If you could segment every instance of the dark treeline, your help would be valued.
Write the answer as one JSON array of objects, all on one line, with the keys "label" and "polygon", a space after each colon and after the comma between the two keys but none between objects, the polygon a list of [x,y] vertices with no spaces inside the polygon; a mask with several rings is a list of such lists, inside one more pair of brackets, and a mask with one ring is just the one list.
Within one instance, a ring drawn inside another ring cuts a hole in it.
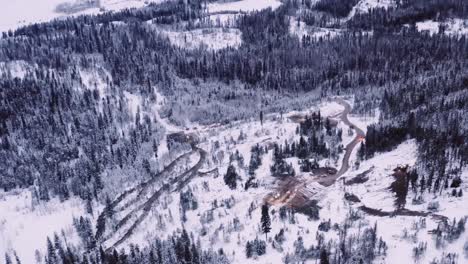
[{"label": "dark treeline", "polygon": [[315,9],[319,11],[326,12],[327,12],[337,17],[344,17],[348,16],[350,12],[353,8],[359,1],[360,0],[319,0],[315,5]]},{"label": "dark treeline", "polygon": [[384,93],[380,107],[385,119],[392,120],[368,127],[366,142],[363,146],[366,157],[371,157],[377,152],[389,151],[408,138],[414,138],[418,141],[420,164],[420,184],[425,184],[420,188],[437,192],[443,188],[447,188],[450,182],[458,177],[468,158],[468,143],[466,139],[467,131],[466,123],[467,119],[466,111],[468,107],[467,103],[468,93],[468,81],[466,77],[466,71],[454,71],[448,72],[434,73],[433,76],[427,77],[423,80],[411,80],[400,90],[389,89]]},{"label": "dark treeline", "polygon": [[[69,245],[63,237],[56,234],[53,239],[47,238],[47,250],[43,258],[36,254],[37,262],[51,264],[87,264],[91,263],[100,264],[158,264],[173,263],[214,264],[224,264],[229,262],[221,248],[219,251],[207,250],[202,248],[200,242],[193,239],[193,235],[189,235],[184,229],[180,234],[175,234],[165,239],[157,239],[146,246],[141,248],[137,245],[131,244],[128,251],[123,250],[119,251],[115,250],[105,250],[101,247],[86,250],[85,254],[73,247]],[[78,229],[79,236],[84,238],[89,239],[88,234],[81,234],[84,230]],[[7,261],[12,258],[6,254],[7,263],[13,263]],[[22,260],[16,257],[18,262]]]}]

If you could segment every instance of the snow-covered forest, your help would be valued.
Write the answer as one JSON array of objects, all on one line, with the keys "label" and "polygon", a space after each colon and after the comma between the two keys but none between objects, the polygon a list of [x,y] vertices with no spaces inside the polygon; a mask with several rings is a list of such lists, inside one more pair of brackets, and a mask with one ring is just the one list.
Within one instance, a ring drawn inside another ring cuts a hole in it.
[{"label": "snow-covered forest", "polygon": [[468,218],[468,22],[468,1],[464,0],[248,0],[89,1],[49,0],[38,10],[21,0],[0,12],[0,60],[0,264],[37,263],[393,263],[466,263],[468,259],[468,236],[464,226]]}]

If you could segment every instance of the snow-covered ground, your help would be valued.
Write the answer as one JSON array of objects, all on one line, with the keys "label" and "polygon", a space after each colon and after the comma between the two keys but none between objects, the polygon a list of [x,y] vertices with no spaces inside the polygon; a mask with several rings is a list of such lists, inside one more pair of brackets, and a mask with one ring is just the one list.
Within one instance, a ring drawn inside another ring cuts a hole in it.
[{"label": "snow-covered ground", "polygon": [[148,3],[153,2],[157,3],[165,1],[163,0],[100,0],[100,8],[94,5],[93,7],[87,8],[73,14],[69,14],[61,13],[56,11],[57,6],[63,4],[73,4],[88,1],[86,0],[13,0],[0,0],[0,32],[11,30],[13,30],[19,27],[33,23],[44,22],[69,15],[94,14],[101,12],[104,10],[112,11],[116,11],[127,8],[135,8],[142,7]]},{"label": "snow-covered ground", "polygon": [[[369,207],[386,211],[391,211],[395,210],[394,200],[395,196],[389,189],[390,184],[394,181],[393,171],[397,166],[414,165],[416,161],[417,146],[415,140],[410,140],[403,143],[394,150],[387,153],[381,153],[370,159],[362,162],[359,168],[351,170],[343,176],[348,180],[367,171],[368,181],[362,184],[356,184],[348,186],[344,186],[341,181],[328,189],[327,196],[320,202],[323,207],[321,215],[328,214],[334,218],[347,211],[343,208],[327,212],[327,205],[339,205],[345,192],[353,193],[362,201],[354,205],[346,205],[355,208],[361,205],[365,205]],[[442,252],[462,252],[463,245],[468,240],[466,233],[452,243],[447,243],[443,249],[437,249],[432,235],[427,232],[437,228],[438,220],[430,217],[425,218],[427,227],[417,230],[414,225],[423,218],[411,216],[381,217],[366,215],[365,217],[371,224],[378,222],[378,234],[387,242],[388,250],[386,258],[376,263],[415,263],[413,256],[413,248],[420,242],[427,242],[427,250],[418,263],[428,263],[434,259],[441,257]],[[450,220],[455,218],[459,219],[468,215],[466,208],[468,197],[453,197],[448,194],[438,195],[436,199],[433,194],[426,194],[424,203],[417,205],[412,204],[413,195],[410,191],[407,197],[405,208],[416,211],[427,211],[428,202],[438,201],[441,207],[437,213],[446,216]],[[462,175],[463,182],[468,181],[468,169]],[[459,254],[459,263],[463,263],[464,255]],[[467,190],[468,185],[465,184],[462,189]],[[405,229],[408,234],[404,235]]]},{"label": "snow-covered ground", "polygon": [[265,9],[271,7],[273,10],[277,8],[281,5],[281,2],[277,0],[239,0],[241,1],[224,2],[214,3],[208,4],[207,8],[209,13],[230,12],[248,12]]},{"label": "snow-covered ground", "polygon": [[396,150],[386,153],[380,154],[362,163],[357,170],[352,170],[346,174],[344,178],[348,180],[364,172],[369,171],[367,175],[370,179],[366,183],[360,184],[355,184],[350,186],[346,186],[346,191],[350,192],[358,196],[367,207],[382,209],[386,211],[392,211],[395,209],[394,202],[394,196],[391,192],[386,191],[394,180],[392,176],[393,170],[399,166],[414,166],[416,159],[416,144],[413,140],[402,143]]},{"label": "snow-covered ground", "polygon": [[[201,244],[222,249],[233,263],[280,263],[287,252],[294,254],[298,237],[302,237],[303,243],[306,248],[316,243],[315,236],[320,222],[331,219],[333,223],[342,223],[351,209],[358,211],[358,206],[363,204],[367,206],[390,211],[394,209],[395,196],[388,188],[393,181],[392,172],[397,166],[406,165],[413,166],[416,161],[416,143],[412,140],[405,142],[391,152],[378,154],[373,158],[362,162],[358,168],[353,167],[343,176],[348,179],[369,170],[369,179],[365,184],[345,186],[339,181],[333,186],[326,188],[310,184],[311,193],[315,193],[313,199],[319,199],[320,213],[320,221],[312,221],[297,213],[294,217],[294,224],[280,220],[278,213],[280,206],[272,206],[272,232],[269,237],[275,236],[283,227],[286,239],[280,250],[272,248],[269,242],[267,248],[267,255],[248,260],[245,255],[245,243],[258,237],[263,240],[260,230],[260,208],[265,198],[277,186],[277,179],[272,178],[269,170],[272,160],[272,150],[263,156],[261,166],[255,173],[260,187],[245,191],[243,188],[248,176],[246,169],[250,156],[250,148],[256,144],[267,146],[273,142],[289,141],[295,138],[295,125],[287,118],[294,115],[309,113],[314,110],[320,110],[323,116],[336,116],[343,110],[343,106],[332,101],[323,103],[313,108],[298,112],[286,113],[282,119],[278,116],[270,115],[267,121],[261,126],[259,121],[240,122],[229,125],[200,129],[201,147],[211,152],[209,167],[218,167],[219,177],[195,178],[184,191],[189,190],[193,193],[198,205],[197,209],[186,211],[186,221],[181,221],[182,216],[179,206],[180,202],[179,195],[165,195],[153,210],[163,217],[150,219],[139,230],[139,235],[127,242],[138,242],[156,235],[160,237],[179,231],[184,227],[190,227],[190,232],[204,234],[201,238]],[[357,234],[361,225],[368,226],[378,223],[378,233],[388,244],[388,253],[386,257],[380,257],[377,263],[414,263],[413,248],[418,244],[403,233],[405,228],[409,234],[415,233],[414,224],[421,219],[417,217],[378,217],[362,214],[361,219],[350,231]],[[428,242],[428,249],[420,264],[440,257],[442,251],[436,249],[432,236],[427,231],[436,228],[437,221],[427,217],[427,227],[419,232],[417,238],[418,242]],[[232,161],[240,177],[237,189],[232,191],[224,184],[223,177],[229,163],[229,155],[237,151],[243,156],[243,163]],[[442,207],[441,211],[450,218],[464,216],[463,205],[467,201],[454,198],[447,198],[447,206]],[[466,239],[462,238],[446,246],[445,252],[461,252]],[[362,203],[353,205],[343,199],[345,192],[351,192],[361,198]],[[364,126],[377,121],[378,115],[372,118],[352,117],[353,121]],[[324,234],[326,239],[337,239],[338,235],[334,230]],[[353,137],[344,132],[343,143],[349,142]],[[357,159],[354,151],[351,164]],[[418,208],[425,211],[427,203]],[[417,210],[409,205],[409,209]],[[467,172],[464,178],[468,178]]]},{"label": "snow-covered ground", "polygon": [[73,217],[78,217],[85,214],[84,205],[79,199],[73,198],[61,203],[56,197],[48,202],[44,202],[34,205],[30,190],[26,189],[24,190],[15,190],[7,192],[0,192],[0,256],[0,263],[4,264],[5,258],[5,253],[13,254],[12,249],[16,250],[17,254],[23,263],[35,263],[36,256],[35,251],[38,249],[43,258],[46,248],[46,240],[48,236],[53,242],[54,232],[61,238],[63,230],[68,243],[73,244],[78,240],[75,229],[72,225],[73,221]]},{"label": "snow-covered ground", "polygon": [[355,15],[357,13],[366,13],[370,10],[376,8],[387,8],[396,4],[396,0],[361,0],[351,11],[349,16],[351,17]]},{"label": "snow-covered ground", "polygon": [[416,23],[416,26],[419,31],[424,31],[428,32],[432,35],[433,34],[438,34],[441,27],[445,28],[444,33],[448,35],[455,36],[464,36],[468,35],[468,19],[451,19],[445,22],[441,22],[430,20],[425,21]]},{"label": "snow-covered ground", "polygon": [[15,78],[19,78],[21,79],[25,77],[25,76],[28,72],[33,73],[34,71],[33,72],[34,67],[29,63],[25,61],[12,61],[8,62],[0,62],[0,76],[4,74],[8,76],[11,76]]},{"label": "snow-covered ground", "polygon": [[217,50],[229,47],[237,48],[242,44],[241,32],[239,29],[229,28],[207,28],[205,29],[197,29],[189,31],[172,31],[166,30],[158,31],[162,34],[168,37],[171,43],[176,46],[183,48],[192,49],[196,49],[201,47],[205,47],[212,50]]},{"label": "snow-covered ground", "polygon": [[344,32],[342,29],[326,28],[311,26],[306,25],[306,23],[302,21],[299,21],[293,17],[291,17],[290,20],[290,30],[291,34],[298,36],[300,40],[301,39],[305,36],[309,36],[313,39],[320,39],[318,38],[326,39],[330,39],[335,37],[343,33]]},{"label": "snow-covered ground", "polygon": [[[318,222],[309,220],[306,216],[298,214],[294,216],[296,224],[288,224],[280,219],[278,214],[279,206],[272,207],[277,212],[272,215],[272,225],[274,232],[269,235],[270,238],[284,228],[286,233],[287,239],[282,246],[283,252],[278,251],[268,246],[268,255],[259,257],[255,260],[247,259],[244,252],[246,242],[260,236],[259,226],[260,220],[260,208],[266,196],[276,188],[278,180],[271,176],[270,169],[272,162],[272,149],[262,157],[262,164],[256,172],[256,177],[259,187],[244,191],[244,185],[248,178],[247,170],[250,157],[250,149],[257,144],[268,146],[274,142],[282,143],[288,141],[297,140],[298,135],[295,133],[297,125],[288,118],[293,115],[306,114],[320,110],[323,116],[337,116],[345,107],[331,100],[301,112],[297,111],[285,114],[282,119],[280,115],[268,115],[263,127],[258,120],[239,122],[228,125],[194,129],[188,128],[190,132],[198,131],[201,142],[199,146],[209,152],[210,160],[204,171],[213,168],[218,168],[219,176],[206,178],[200,177],[195,178],[184,191],[191,190],[198,203],[198,209],[186,211],[186,222],[181,221],[182,215],[179,207],[180,201],[178,193],[163,196],[154,208],[154,212],[143,224],[132,238],[126,242],[125,246],[131,243],[138,243],[155,236],[162,237],[181,230],[184,226],[196,234],[206,234],[201,237],[202,243],[215,249],[221,246],[233,263],[250,262],[254,261],[260,263],[279,263],[286,252],[294,252],[296,240],[300,235],[303,239],[304,246],[309,247],[316,243],[314,234],[317,230]],[[229,189],[224,182],[223,177],[229,163],[230,155],[238,151],[243,158],[244,162],[232,161],[241,179],[236,190]],[[323,195],[324,187],[310,182],[307,187],[312,193],[317,193],[317,197]],[[351,137],[344,137],[348,141]],[[296,165],[296,172],[300,173]]]},{"label": "snow-covered ground", "polygon": [[[393,181],[393,169],[400,165],[414,166],[416,159],[416,142],[412,140],[405,142],[392,151],[378,154],[373,158],[360,163],[359,167],[352,166],[343,177],[349,179],[368,170],[369,181],[345,187],[341,180],[329,187],[324,187],[312,182],[307,184],[312,199],[317,199],[320,207],[320,220],[314,221],[301,214],[296,214],[289,220],[281,220],[279,216],[280,205],[271,205],[272,232],[268,235],[269,241],[284,228],[285,239],[280,249],[272,247],[271,243],[267,242],[267,255],[249,259],[245,256],[245,244],[257,238],[264,240],[264,236],[260,230],[261,207],[266,196],[272,193],[278,185],[278,179],[272,177],[270,171],[273,153],[271,146],[273,142],[281,143],[297,140],[296,125],[290,118],[295,115],[303,115],[319,110],[322,116],[337,117],[345,108],[334,101],[325,101],[311,108],[284,114],[268,114],[262,126],[259,120],[246,120],[218,126],[201,126],[197,124],[189,124],[187,129],[173,125],[158,114],[167,99],[156,91],[156,103],[150,108],[144,108],[146,100],[127,92],[125,96],[132,114],[140,107],[141,111],[148,111],[164,129],[174,132],[184,130],[188,133],[197,133],[200,140],[199,146],[208,152],[208,161],[200,171],[208,171],[217,167],[218,173],[194,178],[182,191],[191,191],[197,202],[197,208],[186,211],[184,218],[180,205],[180,193],[164,193],[156,203],[148,217],[137,229],[134,235],[121,246],[125,248],[131,243],[144,244],[153,237],[163,238],[183,229],[198,235],[204,247],[221,248],[233,263],[281,263],[286,253],[294,254],[300,237],[305,248],[316,245],[316,232],[324,235],[326,241],[339,238],[336,230],[325,232],[317,231],[320,221],[329,221],[342,225],[351,209],[357,211],[360,205],[390,211],[394,209],[394,195],[388,188]],[[41,214],[40,208],[31,209],[27,191],[3,196],[0,203],[0,251],[15,246],[24,263],[33,263],[36,244],[31,245],[21,241],[29,235],[22,230],[30,230],[34,218],[39,217],[40,232],[36,231],[36,240],[45,245],[45,237],[63,229],[73,232],[69,227],[72,215],[83,213],[82,205],[72,199],[60,205],[55,199],[45,205],[49,213]],[[350,229],[350,233],[357,233],[362,228],[378,223],[377,233],[388,243],[388,255],[381,258],[375,263],[413,263],[412,250],[416,243],[413,235],[416,231],[413,224],[421,219],[417,217],[378,217],[363,214]],[[443,195],[437,198],[441,205],[439,212],[451,219],[455,217],[459,218],[466,214],[465,206],[468,198],[455,198]],[[262,164],[256,171],[257,188],[244,189],[248,176],[248,167],[251,157],[250,149],[258,143],[269,150],[262,158]],[[434,241],[428,231],[436,227],[437,221],[427,217],[427,228],[422,228],[416,237],[417,242],[427,241],[428,249],[420,263],[427,263],[432,259],[440,257],[442,250],[436,250]],[[240,178],[236,190],[229,189],[223,179],[229,164],[233,164]],[[446,245],[445,252],[462,252],[462,247],[466,240],[466,236]],[[428,203],[434,199],[428,194],[423,205],[411,205],[412,196],[407,196],[407,209],[425,211]],[[376,117],[364,119],[358,116],[351,117],[350,121],[363,128],[378,119]],[[352,204],[344,200],[345,192],[353,193],[361,199],[361,203]],[[337,126],[343,130],[343,144],[349,143],[355,135],[347,135],[346,126],[340,121]],[[468,189],[468,170],[463,173],[464,190]],[[230,156],[238,151],[243,160],[230,160]],[[199,157],[195,155],[186,165],[191,165]],[[356,155],[354,151],[349,164],[354,164]],[[9,220],[23,218],[18,222]],[[299,174],[298,165],[293,164]],[[404,234],[404,228],[410,236]]]},{"label": "snow-covered ground", "polygon": [[378,122],[380,117],[380,113],[379,109],[374,109],[376,110],[372,112],[376,113],[372,115],[364,115],[366,116],[352,114],[348,115],[348,119],[355,125],[362,129],[366,134],[367,132],[367,127]]},{"label": "snow-covered ground", "polygon": [[[156,235],[162,237],[185,227],[195,233],[206,233],[200,240],[206,246],[211,245],[214,249],[222,247],[233,263],[248,262],[253,261],[245,257],[244,249],[246,241],[255,239],[259,234],[260,207],[265,196],[272,191],[276,184],[276,179],[270,176],[269,172],[272,159],[272,150],[263,156],[261,167],[257,171],[257,178],[260,188],[252,188],[245,192],[243,187],[248,177],[246,170],[250,156],[250,148],[257,144],[267,145],[272,141],[282,142],[293,139],[297,124],[291,122],[286,117],[281,120],[268,119],[262,126],[258,120],[250,122],[240,122],[233,125],[222,126],[204,130],[199,129],[202,141],[200,145],[203,149],[210,151],[210,163],[204,170],[216,167],[219,171],[219,176],[215,178],[207,178],[199,177],[194,179],[184,191],[190,189],[194,194],[198,203],[198,209],[186,211],[187,222],[181,221],[181,213],[179,209],[180,198],[178,194],[165,195],[153,210],[162,216],[159,220],[155,215],[149,218],[139,230],[139,233],[127,243],[139,242]],[[229,153],[234,153],[237,149],[244,159],[243,165],[233,161],[241,179],[236,190],[232,190],[227,187],[223,180],[229,161]],[[270,251],[268,255],[257,259],[258,263],[275,263],[282,258],[282,252]],[[289,232],[307,237],[307,229],[301,226],[287,226]],[[272,224],[276,231],[286,226],[275,214]],[[291,239],[286,242],[285,247],[293,251],[295,241]],[[306,217],[302,215],[295,217],[306,223]],[[207,218],[210,214],[214,219],[207,222],[201,219]],[[313,238],[305,242],[306,246],[312,245]],[[248,208],[252,206],[253,211],[249,217]],[[239,227],[233,224],[239,219]]]},{"label": "snow-covered ground", "polygon": [[388,8],[392,6],[396,5],[396,0],[361,0],[355,5],[346,18],[344,18],[344,21],[348,21],[353,18],[356,14],[361,14],[369,12],[369,10],[376,8]]}]

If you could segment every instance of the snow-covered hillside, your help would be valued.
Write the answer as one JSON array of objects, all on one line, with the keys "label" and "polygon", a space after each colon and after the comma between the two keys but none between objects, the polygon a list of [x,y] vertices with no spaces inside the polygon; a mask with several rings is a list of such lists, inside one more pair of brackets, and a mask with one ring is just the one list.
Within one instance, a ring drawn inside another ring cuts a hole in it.
[{"label": "snow-covered hillside", "polygon": [[369,11],[370,9],[379,8],[387,8],[393,5],[395,5],[396,1],[394,0],[362,0],[353,8],[354,12],[361,13],[365,13]]},{"label": "snow-covered hillside", "polygon": [[67,240],[70,245],[75,244],[78,240],[75,229],[73,226],[73,217],[78,217],[84,214],[84,207],[82,201],[75,198],[62,202],[57,198],[38,204],[32,197],[32,192],[29,190],[14,190],[6,193],[0,191],[0,256],[1,254],[0,263],[4,263],[5,259],[4,257],[7,252],[13,255],[12,248],[16,253],[23,263],[37,263],[36,259],[39,257],[42,261],[46,248],[46,240],[48,236],[52,241],[55,233],[60,237],[66,236]]},{"label": "snow-covered hillside", "polygon": [[387,8],[396,4],[395,0],[361,0],[353,8],[349,14],[347,19],[351,19],[355,14],[362,13],[366,13],[370,10],[376,8]]},{"label": "snow-covered hillside", "polygon": [[[340,239],[342,226],[347,226],[348,236],[360,236],[363,229],[368,229],[377,224],[377,236],[383,238],[386,254],[378,254],[376,263],[411,263],[415,262],[414,247],[419,244],[426,245],[426,249],[418,259],[422,264],[441,257],[440,243],[435,241],[430,231],[438,227],[441,217],[461,219],[466,213],[462,209],[468,198],[456,198],[447,193],[436,198],[428,193],[416,204],[412,195],[405,197],[405,204],[411,215],[399,215],[395,205],[396,195],[390,188],[394,181],[395,169],[415,166],[417,145],[414,140],[406,141],[393,151],[377,154],[371,159],[357,162],[356,148],[351,155],[349,170],[330,187],[321,186],[319,175],[300,172],[298,158],[288,158],[297,172],[291,188],[284,195],[282,188],[290,184],[272,176],[270,169],[274,159],[273,144],[298,140],[296,118],[319,110],[323,117],[328,117],[337,122],[337,127],[343,131],[343,144],[348,145],[356,135],[338,118],[345,109],[343,105],[334,101],[327,101],[310,109],[282,114],[268,114],[262,125],[259,120],[241,121],[225,125],[206,126],[191,124],[185,130],[164,121],[162,126],[173,132],[184,131],[188,134],[196,134],[200,141],[198,146],[207,152],[207,160],[201,168],[201,174],[193,179],[177,192],[162,192],[147,215],[128,238],[117,244],[118,249],[126,248],[132,243],[142,245],[156,237],[165,238],[184,229],[200,236],[200,244],[215,249],[222,248],[231,263],[281,263],[287,259],[292,260],[317,246],[318,240],[332,245]],[[73,216],[84,214],[83,203],[73,199],[64,203],[54,200],[33,208],[29,191],[4,193],[0,205],[0,250],[7,251],[14,247],[23,261],[34,261],[37,244],[31,245],[24,241],[32,237],[45,247],[45,238],[63,230],[67,233],[67,238],[76,236],[71,226]],[[260,224],[262,204],[266,202],[270,203],[271,223],[272,230],[266,241],[266,255],[246,256],[246,244],[265,239]],[[318,219],[286,209],[300,193],[306,194],[311,201],[316,201],[320,209]],[[261,164],[255,173],[256,187],[246,188],[250,175],[248,170],[252,155],[251,149],[258,145],[264,147],[268,151],[261,156]],[[467,238],[462,237],[449,242],[443,242],[445,253],[462,252]],[[224,178],[229,165],[233,165],[238,175],[238,188],[232,189],[226,185]],[[378,120],[378,115],[371,117],[349,116],[350,120],[358,126],[366,126]],[[201,156],[194,155],[188,157],[181,167],[170,175],[172,179],[187,168],[193,166]],[[127,92],[126,96],[133,112],[142,105],[142,99]],[[104,246],[110,246],[118,242],[125,230],[118,231],[105,239]],[[166,99],[158,93],[158,102],[154,108],[154,114],[160,119],[158,111]],[[320,165],[341,167],[342,153],[339,162],[321,160]],[[436,212],[426,213],[430,204],[436,202],[440,204]],[[464,184],[461,188],[467,190],[468,170],[462,176]],[[125,214],[132,210],[132,203],[127,206],[116,214]],[[323,228],[328,222],[333,228]],[[161,188],[160,183],[151,188]],[[363,207],[375,211],[368,212]]]},{"label": "snow-covered hillside", "polygon": [[[344,181],[340,180],[327,188],[307,179],[307,189],[311,199],[317,199],[320,208],[320,220],[312,220],[305,215],[295,214],[288,220],[283,219],[278,212],[282,210],[283,203],[272,204],[272,232],[269,236],[266,250],[268,254],[250,259],[245,256],[245,246],[247,242],[262,239],[260,227],[261,205],[270,194],[281,184],[279,180],[271,176],[270,168],[273,159],[272,150],[264,155],[256,174],[257,188],[244,189],[248,176],[245,166],[251,158],[250,149],[257,144],[268,146],[275,142],[292,141],[295,137],[295,125],[289,118],[311,111],[307,110],[301,112],[293,112],[280,116],[269,116],[263,126],[258,122],[242,122],[225,126],[200,128],[188,131],[200,133],[201,147],[211,152],[210,165],[203,170],[217,169],[214,174],[195,178],[182,192],[189,193],[197,205],[181,211],[180,194],[164,194],[154,208],[153,215],[160,218],[149,218],[126,243],[139,243],[154,236],[164,236],[181,230],[185,227],[190,227],[190,232],[202,234],[201,243],[216,249],[221,247],[233,263],[251,262],[264,263],[281,263],[287,253],[294,254],[298,250],[316,245],[316,235],[320,234],[327,241],[336,241],[339,236],[338,230],[321,231],[318,224],[326,222],[330,219],[332,224],[343,225],[351,215],[356,218],[348,231],[352,234],[358,235],[363,228],[371,227],[377,222],[377,234],[386,242],[387,254],[378,257],[377,263],[414,263],[414,247],[420,243],[427,243],[427,252],[419,257],[420,263],[425,263],[443,256],[429,231],[438,227],[439,218],[411,216],[377,216],[368,214],[359,210],[362,206],[390,212],[395,210],[395,195],[389,188],[394,180],[392,175],[395,169],[404,166],[414,166],[416,159],[416,142],[411,140],[405,142],[396,149],[387,153],[383,153],[352,167],[343,177]],[[463,217],[465,213],[461,209],[467,200],[452,198],[448,195],[443,195],[436,199],[445,205],[439,208],[439,213],[450,219]],[[239,175],[239,186],[234,191],[224,184],[223,176],[226,172],[229,163],[234,165]],[[336,117],[344,108],[335,102],[329,102],[317,107],[324,116]],[[431,199],[428,195],[422,204],[414,205],[409,194],[406,200],[408,210],[426,212]],[[445,245],[447,252],[461,252],[466,239],[462,237]],[[367,125],[377,121],[378,116],[365,118],[354,115],[351,119],[362,125]],[[342,184],[360,175],[364,175],[368,179],[360,184]],[[359,203],[348,202],[345,197],[348,192],[361,199]],[[243,162],[229,156],[238,152]],[[280,232],[283,238],[280,244],[275,240]],[[355,152],[349,163],[354,164],[357,159]],[[343,141],[347,143],[351,137],[345,136]],[[300,174],[297,178],[308,177]],[[468,177],[465,172],[464,181]]]},{"label": "snow-covered hillside", "polygon": [[[98,1],[94,0],[39,0],[35,1],[27,0],[16,0],[12,1],[6,0],[0,0],[0,32],[17,29],[16,28],[32,23],[43,22],[70,15],[93,14],[101,12],[105,10],[112,11],[116,11],[127,8],[135,8],[142,7],[148,3],[153,2],[158,3],[166,0],[102,0]],[[73,13],[69,14],[57,11],[57,7],[61,5],[68,4],[72,6],[78,3],[78,4],[85,3]]]}]

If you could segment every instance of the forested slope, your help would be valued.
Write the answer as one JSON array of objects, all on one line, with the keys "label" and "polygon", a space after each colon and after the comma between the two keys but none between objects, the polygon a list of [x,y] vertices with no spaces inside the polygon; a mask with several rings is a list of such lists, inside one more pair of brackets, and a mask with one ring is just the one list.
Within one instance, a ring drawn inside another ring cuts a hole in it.
[{"label": "forested slope", "polygon": [[[280,7],[240,15],[235,24],[242,34],[242,43],[239,48],[226,48],[215,51],[204,48],[186,49],[172,45],[157,29],[164,27],[187,30],[204,28],[197,21],[207,15],[203,0],[167,2],[138,9],[58,20],[24,27],[12,32],[4,32],[0,41],[0,64],[22,65],[23,73],[18,76],[6,70],[0,72],[0,187],[6,190],[34,186],[36,201],[58,196],[64,201],[74,194],[91,204],[95,199],[104,205],[107,196],[117,191],[109,183],[115,180],[140,182],[155,175],[168,158],[158,157],[158,148],[165,135],[154,108],[159,90],[174,105],[185,110],[164,109],[167,118],[197,121],[202,118],[204,124],[229,122],[241,116],[247,117],[282,100],[297,100],[312,93],[322,98],[339,95],[354,95],[356,112],[367,113],[379,107],[381,114],[379,123],[368,127],[365,145],[361,146],[360,159],[368,159],[382,152],[391,150],[406,139],[415,138],[418,145],[418,162],[411,180],[415,186],[437,193],[456,181],[468,160],[468,37],[462,35],[430,34],[418,31],[414,23],[431,19],[468,18],[468,2],[463,0],[404,0],[391,7],[371,10],[343,20],[357,1],[319,1],[314,5],[307,1],[286,0]],[[341,29],[344,33],[332,38],[298,37],[290,33],[290,18],[299,15],[308,25]],[[253,96],[263,96],[257,105],[245,104],[236,110],[245,114],[222,116],[221,108],[202,108],[202,104],[224,105]],[[164,248],[167,241],[157,241],[154,247],[136,254],[154,254],[154,249]],[[179,113],[204,110],[203,117],[183,116]],[[185,245],[192,246],[194,242],[185,235],[173,241],[184,240]],[[205,254],[198,249],[185,249],[190,256]],[[218,255],[212,252],[205,257],[215,264]],[[201,92],[203,87],[210,87],[210,93]],[[180,103],[188,95],[190,104]],[[119,258],[101,253],[102,258]]]}]

